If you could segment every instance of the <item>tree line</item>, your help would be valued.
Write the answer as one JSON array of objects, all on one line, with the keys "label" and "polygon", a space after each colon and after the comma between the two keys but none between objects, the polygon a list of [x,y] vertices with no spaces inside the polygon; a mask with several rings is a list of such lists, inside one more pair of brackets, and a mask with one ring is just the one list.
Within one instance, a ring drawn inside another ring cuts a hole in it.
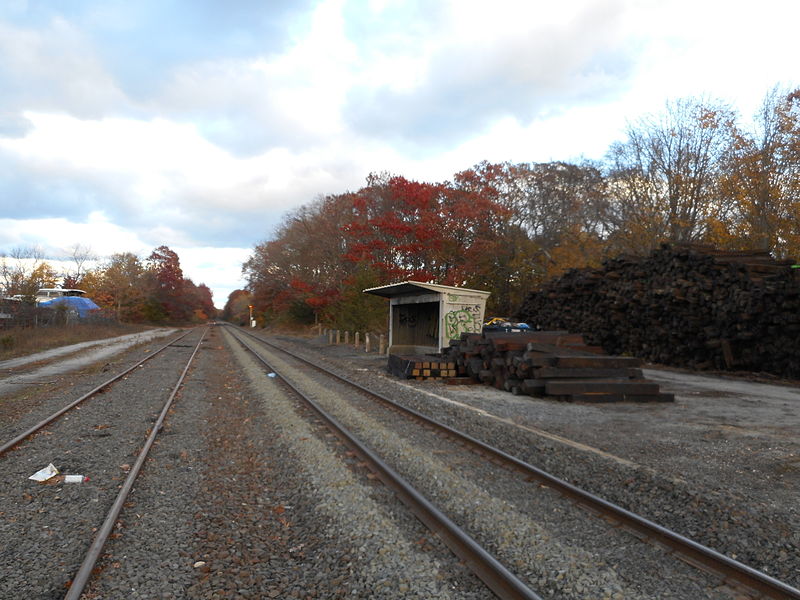
[{"label": "tree line", "polygon": [[178,254],[166,246],[159,246],[143,261],[138,255],[128,252],[117,253],[98,262],[89,249],[78,244],[72,247],[70,266],[62,271],[57,270],[38,248],[17,248],[6,254],[0,254],[0,286],[5,297],[19,297],[24,301],[33,302],[38,289],[58,287],[82,289],[109,316],[119,321],[133,323],[182,323],[203,321],[216,316],[211,290],[204,284],[196,285],[191,279],[184,277]]},{"label": "tree line", "polygon": [[360,293],[363,288],[409,279],[490,290],[489,312],[511,315],[531,289],[573,267],[598,266],[606,258],[626,254],[643,255],[664,242],[698,242],[735,250],[767,250],[781,258],[800,255],[800,89],[789,91],[776,88],[769,92],[752,122],[745,127],[736,113],[723,102],[692,98],[668,102],[663,112],[628,123],[624,140],[612,144],[603,161],[479,164],[439,183],[413,181],[392,173],[371,174],[362,189],[320,197],[285,214],[273,236],[257,245],[243,267],[248,287],[230,298],[225,314],[230,318],[252,304],[261,321],[322,322],[344,328],[363,329],[382,323],[384,305]]}]

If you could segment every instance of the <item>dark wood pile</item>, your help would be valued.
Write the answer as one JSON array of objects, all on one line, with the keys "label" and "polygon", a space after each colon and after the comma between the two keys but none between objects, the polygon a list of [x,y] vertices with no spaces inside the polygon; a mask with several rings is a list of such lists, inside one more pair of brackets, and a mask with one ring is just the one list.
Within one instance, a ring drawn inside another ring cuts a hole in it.
[{"label": "dark wood pile", "polygon": [[520,319],[542,328],[560,328],[583,332],[587,339],[612,354],[631,354],[656,363],[700,369],[740,369],[796,378],[800,376],[800,291],[797,270],[791,268],[793,260],[777,261],[765,253],[726,252],[699,245],[665,246],[646,257],[622,257],[607,261],[600,269],[573,270],[529,296],[518,313]]},{"label": "dark wood pile", "polygon": [[446,350],[445,357],[455,362],[459,374],[517,395],[546,396],[560,400],[595,402],[637,401],[641,402],[674,401],[674,395],[661,393],[657,383],[644,379],[640,368],[641,360],[637,358],[605,355],[601,348],[587,345],[581,335],[560,331],[539,332],[464,334]]},{"label": "dark wood pile", "polygon": [[389,354],[387,370],[397,377],[420,380],[450,378],[457,376],[455,363],[448,359],[431,356],[409,356]]}]

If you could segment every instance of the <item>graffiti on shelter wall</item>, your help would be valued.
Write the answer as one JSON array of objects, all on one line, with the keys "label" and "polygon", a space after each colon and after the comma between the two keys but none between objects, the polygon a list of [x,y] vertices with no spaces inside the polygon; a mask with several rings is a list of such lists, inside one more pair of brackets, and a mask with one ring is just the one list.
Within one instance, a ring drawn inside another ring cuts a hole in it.
[{"label": "graffiti on shelter wall", "polygon": [[409,328],[415,328],[417,325],[417,320],[418,316],[416,311],[412,311],[407,307],[398,307],[398,320],[400,325]]},{"label": "graffiti on shelter wall", "polygon": [[480,332],[482,327],[481,318],[481,304],[463,306],[457,310],[453,310],[445,314],[445,328],[447,339],[458,339],[462,333]]}]

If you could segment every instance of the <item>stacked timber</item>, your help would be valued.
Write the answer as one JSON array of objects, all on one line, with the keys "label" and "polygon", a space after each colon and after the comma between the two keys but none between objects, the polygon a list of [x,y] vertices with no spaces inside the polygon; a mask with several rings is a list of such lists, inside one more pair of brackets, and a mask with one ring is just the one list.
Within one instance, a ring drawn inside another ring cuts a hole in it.
[{"label": "stacked timber", "polygon": [[463,334],[460,340],[452,342],[444,356],[455,363],[459,375],[514,393],[569,401],[602,402],[634,401],[639,402],[657,402],[674,401],[674,395],[661,393],[658,384],[644,378],[641,369],[641,358],[605,355],[600,347],[587,345],[582,335],[559,331],[539,332]]},{"label": "stacked timber", "polygon": [[540,327],[561,328],[584,332],[590,342],[613,354],[631,354],[655,363],[699,369],[746,370],[796,378],[800,376],[800,287],[792,260],[775,260],[766,252],[728,252],[697,245],[665,245],[646,257],[625,256],[606,261],[600,269],[571,270],[558,280],[551,281],[528,297],[517,314],[519,318]]},{"label": "stacked timber", "polygon": [[425,380],[431,379],[432,380],[455,377],[457,373],[455,362],[435,356],[416,356],[398,355],[390,354],[387,368],[389,372],[398,377],[406,379]]}]

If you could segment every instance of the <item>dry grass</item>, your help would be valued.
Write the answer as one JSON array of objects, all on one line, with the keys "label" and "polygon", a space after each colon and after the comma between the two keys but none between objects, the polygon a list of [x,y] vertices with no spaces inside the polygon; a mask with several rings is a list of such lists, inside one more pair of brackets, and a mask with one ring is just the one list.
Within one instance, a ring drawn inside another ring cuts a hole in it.
[{"label": "dry grass", "polygon": [[34,328],[16,328],[0,330],[0,360],[4,360],[32,354],[53,348],[88,341],[102,339],[143,331],[150,328],[142,325],[121,324],[91,325],[87,324],[75,324],[70,325]]}]

